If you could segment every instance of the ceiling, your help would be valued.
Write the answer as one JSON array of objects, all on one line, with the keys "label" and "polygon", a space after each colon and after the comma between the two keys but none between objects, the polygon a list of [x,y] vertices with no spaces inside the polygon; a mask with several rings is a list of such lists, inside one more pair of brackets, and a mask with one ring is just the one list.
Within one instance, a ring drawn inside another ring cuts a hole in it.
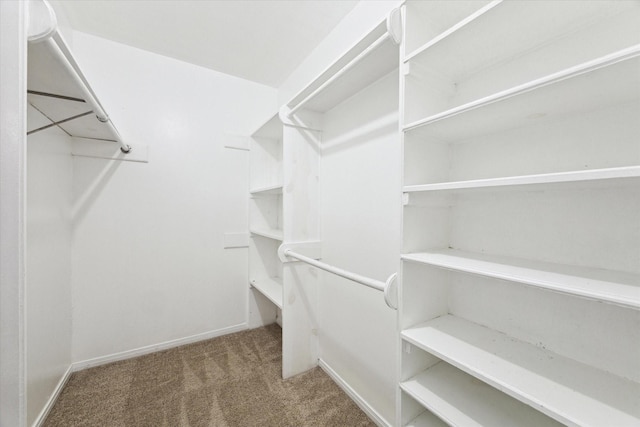
[{"label": "ceiling", "polygon": [[61,0],[56,2],[69,24],[74,29],[125,44],[274,87],[280,86],[286,78],[356,4],[357,0],[167,0],[160,1],[130,0],[99,0],[87,1]]}]

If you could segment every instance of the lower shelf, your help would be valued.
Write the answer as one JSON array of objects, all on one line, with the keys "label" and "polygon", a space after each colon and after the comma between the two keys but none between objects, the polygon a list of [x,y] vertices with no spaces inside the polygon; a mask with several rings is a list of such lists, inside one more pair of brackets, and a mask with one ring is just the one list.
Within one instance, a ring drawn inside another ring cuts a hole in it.
[{"label": "lower shelf", "polygon": [[250,231],[252,234],[268,238],[275,240],[279,240],[282,241],[283,239],[283,231],[280,229],[263,229],[251,228]]},{"label": "lower shelf", "polygon": [[283,287],[280,279],[276,278],[264,278],[260,279],[254,279],[250,281],[251,286],[257,290],[272,302],[279,308],[282,309],[283,303]]},{"label": "lower shelf", "polygon": [[425,411],[413,420],[406,424],[405,423],[405,427],[445,427],[448,425],[432,414],[427,411]]},{"label": "lower shelf", "polygon": [[524,427],[561,426],[561,424],[528,406],[512,398],[481,381],[444,362],[440,362],[425,371],[400,384],[401,389],[430,411],[445,421],[448,425],[469,427],[474,426],[499,426],[516,425]]},{"label": "lower shelf", "polygon": [[401,334],[403,339],[509,395],[527,404],[560,422],[570,425],[591,426],[640,426],[640,384],[625,379],[515,339],[504,334],[451,315],[446,315],[405,330]]}]

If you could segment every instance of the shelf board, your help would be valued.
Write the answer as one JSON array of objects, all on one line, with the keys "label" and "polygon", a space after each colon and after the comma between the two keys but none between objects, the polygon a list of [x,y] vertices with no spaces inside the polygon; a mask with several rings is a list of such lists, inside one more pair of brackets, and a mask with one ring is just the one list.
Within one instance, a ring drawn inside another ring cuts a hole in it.
[{"label": "shelf board", "polygon": [[276,113],[266,122],[250,135],[254,138],[259,138],[281,140],[283,135],[282,122],[280,121],[278,113]]},{"label": "shelf board", "polygon": [[260,187],[255,188],[250,190],[250,194],[253,195],[273,195],[282,194],[283,186],[282,184],[274,184],[276,185],[272,185]]},{"label": "shelf board", "polygon": [[[388,39],[379,45],[375,49],[369,50],[373,43],[387,32],[386,19],[380,23],[339,58],[330,65],[306,87],[297,94],[286,104],[293,109],[304,100],[304,108],[318,112],[326,112],[399,67],[399,48],[392,40]],[[362,58],[342,74],[342,70],[357,57]],[[313,95],[322,85],[327,85],[321,90]]]},{"label": "shelf board", "polygon": [[279,229],[250,229],[250,233],[260,236],[276,240],[282,241],[283,239],[283,231]]},{"label": "shelf board", "polygon": [[444,362],[440,362],[425,371],[400,384],[401,389],[411,396],[431,412],[439,417],[449,425],[458,426],[493,426],[516,425],[523,427],[562,426],[559,423],[537,411],[454,367]]},{"label": "shelf board", "polygon": [[566,294],[582,297],[635,309],[640,309],[640,276],[636,274],[591,268],[564,265],[506,257],[472,253],[450,249],[441,251],[406,254],[402,256],[403,261],[415,262],[442,268],[520,283]]},{"label": "shelf board", "polygon": [[583,426],[610,426],[636,425],[640,424],[640,384],[627,380],[518,340],[496,331],[450,315],[446,315],[401,332],[403,339],[507,394],[529,405],[562,423]]},{"label": "shelf board", "polygon": [[426,411],[405,425],[405,427],[445,427],[448,425],[434,415]]},{"label": "shelf board", "polygon": [[484,188],[530,186],[554,184],[567,184],[573,187],[583,183],[587,186],[593,186],[593,184],[615,184],[622,180],[627,181],[636,179],[640,177],[640,166],[621,167],[540,174],[460,181],[405,186],[403,192],[412,193],[438,191],[460,191]]},{"label": "shelf board", "polygon": [[282,283],[279,278],[263,278],[259,279],[255,279],[250,282],[251,286],[257,290],[277,306],[278,308],[282,309],[283,305],[283,288]]},{"label": "shelf board", "polygon": [[611,105],[633,101],[638,98],[638,91],[632,89],[640,87],[640,44],[631,47],[499,92],[413,122],[404,126],[403,131],[408,132],[416,131],[445,141],[464,140],[469,138],[535,123],[542,118],[546,120],[562,114],[584,112]]},{"label": "shelf board", "polygon": [[[490,3],[468,15],[444,31],[408,53],[404,61],[417,60],[427,64],[441,73],[454,76],[457,81],[464,77],[502,62],[524,52],[530,51],[582,28],[598,20],[625,13],[630,14],[637,13],[633,4],[621,2],[590,2],[578,5],[567,2],[514,2],[497,0]],[[502,29],[498,33],[495,28]]]}]

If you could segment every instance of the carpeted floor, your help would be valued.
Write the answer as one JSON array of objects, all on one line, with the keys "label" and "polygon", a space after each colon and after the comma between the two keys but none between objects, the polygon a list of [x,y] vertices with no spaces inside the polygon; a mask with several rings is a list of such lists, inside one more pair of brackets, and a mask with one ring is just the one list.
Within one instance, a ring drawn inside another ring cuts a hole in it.
[{"label": "carpeted floor", "polygon": [[275,324],[266,327],[242,332],[74,373],[65,387],[45,423],[45,427],[64,426],[169,426],[243,426],[297,426],[376,426],[325,373],[317,368],[287,380],[281,380],[281,329]]}]

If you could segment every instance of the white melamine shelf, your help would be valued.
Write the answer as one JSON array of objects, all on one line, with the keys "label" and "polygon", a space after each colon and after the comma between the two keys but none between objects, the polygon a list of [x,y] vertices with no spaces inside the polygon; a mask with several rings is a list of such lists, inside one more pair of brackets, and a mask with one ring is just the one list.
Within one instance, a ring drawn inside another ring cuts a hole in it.
[{"label": "white melamine shelf", "polygon": [[415,262],[447,269],[521,283],[545,289],[636,309],[640,309],[640,276],[630,273],[599,269],[564,265],[506,257],[472,253],[450,249],[441,251],[406,254],[401,257],[405,261]]},{"label": "white melamine shelf", "polygon": [[622,378],[515,339],[496,331],[450,315],[446,315],[408,329],[401,333],[403,339],[509,395],[529,405],[562,423],[573,425],[601,427],[606,426],[636,426],[640,424],[640,384]]},{"label": "white melamine shelf", "polygon": [[404,132],[419,131],[445,141],[462,140],[503,130],[533,124],[542,118],[546,120],[565,114],[591,111],[605,106],[629,102],[637,99],[640,86],[640,44],[631,47],[538,79],[508,89],[410,123],[403,128]]},{"label": "white melamine shelf", "polygon": [[281,140],[283,133],[282,128],[282,124],[277,113],[251,135],[256,138],[261,138],[275,140]]},{"label": "white melamine shelf", "polygon": [[435,68],[438,72],[453,76],[458,79],[532,49],[580,28],[593,23],[596,19],[602,20],[621,13],[633,14],[638,12],[633,3],[598,1],[581,3],[545,1],[521,2],[495,0],[484,6],[407,54],[404,61],[415,60],[421,61]]},{"label": "white melamine shelf", "polygon": [[426,411],[405,425],[405,427],[445,427],[448,425],[434,415]]},{"label": "white melamine shelf", "polygon": [[278,278],[264,278],[260,279],[255,279],[251,281],[251,286],[257,290],[272,302],[279,308],[282,309],[283,303],[283,288],[281,280]]},{"label": "white melamine shelf", "polygon": [[387,25],[385,20],[322,72],[314,81],[295,96],[286,104],[292,108],[296,108],[302,101],[305,109],[323,113],[330,110],[366,87],[398,68],[399,62],[398,45],[389,37],[378,44],[374,44],[387,33]]},{"label": "white melamine shelf", "polygon": [[251,228],[250,231],[252,234],[272,239],[282,241],[283,239],[283,230],[279,229],[261,229]]},{"label": "white melamine shelf", "polygon": [[274,184],[276,185],[272,185],[260,187],[255,188],[250,190],[250,194],[253,195],[259,196],[260,195],[273,195],[282,194],[282,190],[283,188],[282,184]]},{"label": "white melamine shelf", "polygon": [[556,184],[566,184],[574,188],[583,184],[588,187],[592,187],[596,184],[601,185],[615,184],[621,181],[637,180],[640,176],[640,166],[623,167],[551,173],[472,180],[405,186],[403,191],[408,193],[417,192],[444,191],[471,190],[480,188],[509,187]]},{"label": "white melamine shelf", "polygon": [[476,426],[508,426],[533,427],[552,426],[561,427],[559,423],[528,406],[499,391],[483,382],[444,362],[440,362],[425,371],[400,384],[401,389],[411,396],[431,412],[439,417],[449,425],[469,427]]}]

